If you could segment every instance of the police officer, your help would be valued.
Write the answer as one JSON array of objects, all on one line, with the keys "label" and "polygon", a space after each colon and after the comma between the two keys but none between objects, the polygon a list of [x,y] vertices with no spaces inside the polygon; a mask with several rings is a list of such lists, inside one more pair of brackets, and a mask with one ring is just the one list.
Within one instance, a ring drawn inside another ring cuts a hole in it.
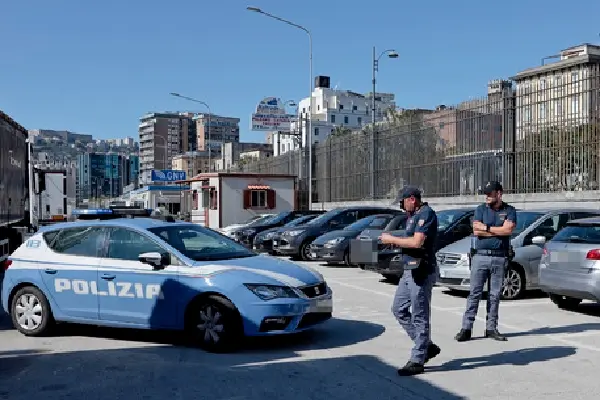
[{"label": "police officer", "polygon": [[395,237],[383,232],[380,238],[382,243],[395,245],[403,249],[404,271],[396,292],[391,311],[414,343],[410,359],[404,367],[398,370],[398,374],[402,376],[416,375],[424,372],[424,364],[439,354],[441,349],[430,340],[430,317],[432,289],[437,277],[437,268],[434,247],[437,235],[438,225],[437,214],[421,198],[421,193],[416,187],[408,186],[400,191],[395,203],[400,203],[402,209],[408,213],[405,231],[407,237]]},{"label": "police officer", "polygon": [[510,246],[510,237],[515,227],[517,220],[515,208],[502,201],[503,188],[499,182],[493,181],[486,184],[484,191],[486,202],[476,208],[473,221],[474,251],[471,261],[470,291],[462,323],[462,328],[454,339],[460,342],[471,340],[472,335],[472,329],[485,283],[489,280],[488,289],[488,303],[485,336],[500,341],[506,341],[506,337],[498,332],[498,313],[505,272],[508,265]]}]

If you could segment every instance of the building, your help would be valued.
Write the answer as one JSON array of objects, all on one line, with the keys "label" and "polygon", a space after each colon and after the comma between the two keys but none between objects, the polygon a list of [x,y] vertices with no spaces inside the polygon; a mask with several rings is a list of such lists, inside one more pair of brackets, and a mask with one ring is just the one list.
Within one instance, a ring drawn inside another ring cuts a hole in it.
[{"label": "building", "polygon": [[77,204],[80,204],[86,200],[94,200],[108,198],[115,198],[123,194],[123,188],[137,182],[138,174],[137,170],[138,158],[136,155],[132,156],[126,156],[118,154],[90,153],[84,153],[77,156],[77,172],[76,181],[77,191],[76,196]]},{"label": "building", "polygon": [[600,101],[597,95],[600,84],[600,46],[588,44],[583,44],[562,50],[559,54],[548,58],[557,58],[559,61],[534,67],[520,72],[510,79],[516,81],[516,140],[522,140],[529,134],[538,133],[545,128],[554,126],[581,125],[599,121]]},{"label": "building", "polygon": [[141,117],[139,127],[140,149],[140,184],[147,184],[151,182],[151,171],[155,169],[170,169],[172,158],[177,155],[189,151],[194,151],[197,149],[196,130],[196,124],[193,113],[177,112],[165,112],[161,113],[149,113]]},{"label": "building", "polygon": [[119,200],[124,202],[128,206],[136,206],[154,210],[158,208],[163,210],[169,214],[175,215],[180,212],[183,198],[189,191],[189,186],[175,185],[149,185],[128,192],[120,196]]},{"label": "building", "polygon": [[273,145],[267,143],[245,142],[233,142],[231,143],[225,143],[222,147],[220,154],[214,161],[215,170],[220,171],[228,171],[236,167],[242,153],[254,151],[259,151],[265,154],[273,154]]},{"label": "building", "polygon": [[196,122],[197,142],[197,151],[205,151],[210,148],[214,152],[219,152],[223,143],[238,143],[240,134],[239,126],[240,118],[226,117],[213,114],[199,114],[193,118]]},{"label": "building", "polygon": [[240,153],[239,157],[239,161],[249,162],[261,160],[266,158],[273,157],[273,149],[254,149],[246,151]]},{"label": "building", "polygon": [[173,157],[171,168],[174,170],[186,171],[186,176],[191,177],[201,173],[210,172],[210,164],[211,162],[208,151],[201,152],[202,151],[188,152]]},{"label": "building", "polygon": [[[304,147],[306,143],[309,111],[312,115],[313,143],[324,141],[336,128],[359,129],[366,125],[371,123],[372,93],[366,95],[346,90],[331,89],[329,83],[329,77],[317,76],[316,81],[316,86],[312,94],[312,100],[315,109],[310,111],[310,98],[306,98],[300,101],[298,107],[299,117],[298,121],[291,124],[289,136],[284,133],[276,133],[272,139],[275,156],[298,148],[301,142]],[[376,93],[376,121],[382,121],[386,118],[388,111],[396,108],[394,94],[382,93]]]},{"label": "building", "polygon": [[257,174],[216,172],[203,174],[181,183],[190,184],[191,200],[191,221],[214,229],[245,221],[254,215],[268,213],[277,213],[297,209],[296,176],[277,174]]}]

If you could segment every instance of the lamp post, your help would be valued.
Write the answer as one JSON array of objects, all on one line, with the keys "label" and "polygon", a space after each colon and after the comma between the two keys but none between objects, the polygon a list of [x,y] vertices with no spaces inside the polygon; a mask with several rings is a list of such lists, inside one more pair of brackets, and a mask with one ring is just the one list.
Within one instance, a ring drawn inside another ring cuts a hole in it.
[{"label": "lamp post", "polygon": [[266,12],[256,7],[247,7],[248,12],[249,11],[255,12],[284,23],[303,31],[308,35],[309,41],[309,74],[310,90],[309,97],[308,122],[306,141],[309,150],[308,155],[309,160],[308,163],[308,186],[309,210],[312,209],[312,140],[313,136],[312,127],[313,85],[313,72],[312,39],[312,35],[310,31],[303,26],[282,18]]},{"label": "lamp post", "polygon": [[394,59],[399,57],[399,54],[393,49],[384,50],[378,57],[377,55],[375,46],[373,46],[372,85],[372,119],[371,117],[372,125],[372,135],[370,143],[370,156],[371,160],[370,186],[370,196],[371,200],[375,200],[375,166],[376,162],[375,151],[375,140],[376,118],[376,74],[379,69],[379,62],[382,57],[387,54],[388,57]]},{"label": "lamp post", "polygon": [[[211,117],[212,113],[210,107],[206,102],[190,97],[182,95],[178,93],[171,92],[170,94],[175,97],[181,98],[193,102],[198,103],[206,107],[208,111],[208,127],[207,131],[208,137],[208,156],[209,172],[213,170],[211,160],[212,150],[210,146],[211,140],[211,131],[210,127],[211,123]],[[221,159],[223,160],[224,143],[224,139],[222,134],[221,141]]]}]

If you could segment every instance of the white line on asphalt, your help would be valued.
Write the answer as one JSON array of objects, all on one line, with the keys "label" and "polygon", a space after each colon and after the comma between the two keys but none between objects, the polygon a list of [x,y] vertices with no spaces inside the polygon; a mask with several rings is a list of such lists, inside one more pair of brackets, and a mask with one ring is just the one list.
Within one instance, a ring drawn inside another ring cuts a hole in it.
[{"label": "white line on asphalt", "polygon": [[[549,340],[582,349],[593,351],[600,352],[600,347],[587,345],[563,338],[556,335],[546,334],[541,335]],[[393,294],[370,289],[334,280],[336,279],[328,279],[328,282],[332,282],[342,286],[389,298],[393,298]],[[444,308],[436,306],[432,306],[431,308],[438,311],[447,312],[463,317],[463,312],[452,308]],[[504,328],[516,332],[523,332],[528,330],[514,325],[507,324],[502,322],[497,323]],[[476,319],[481,322],[485,322],[485,319],[476,315]]]}]

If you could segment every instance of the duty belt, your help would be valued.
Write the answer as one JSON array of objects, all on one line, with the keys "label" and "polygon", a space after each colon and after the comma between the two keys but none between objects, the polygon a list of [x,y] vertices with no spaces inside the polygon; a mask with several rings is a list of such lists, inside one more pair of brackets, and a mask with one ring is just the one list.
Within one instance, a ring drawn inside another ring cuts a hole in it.
[{"label": "duty belt", "polygon": [[481,250],[476,250],[475,254],[478,255],[494,257],[507,257],[508,255],[508,251],[500,250],[489,250],[479,249]]}]

